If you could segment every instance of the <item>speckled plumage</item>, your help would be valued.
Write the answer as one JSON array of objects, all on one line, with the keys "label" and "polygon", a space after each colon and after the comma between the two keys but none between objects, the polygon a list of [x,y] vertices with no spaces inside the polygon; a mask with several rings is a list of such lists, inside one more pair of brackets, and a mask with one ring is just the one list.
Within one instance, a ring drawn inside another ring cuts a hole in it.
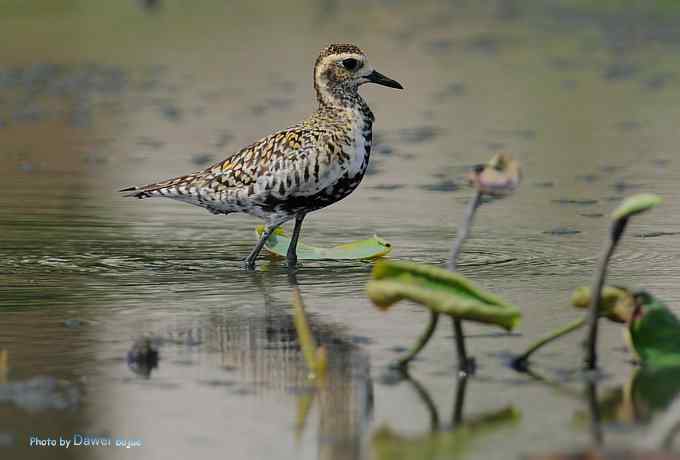
[{"label": "speckled plumage", "polygon": [[[259,140],[224,160],[201,171],[156,183],[123,190],[134,192],[127,195],[140,198],[167,197],[203,207],[215,214],[242,212],[264,219],[268,227],[274,228],[291,219],[332,204],[349,195],[361,182],[369,162],[372,138],[373,113],[358,93],[358,86],[370,81],[399,88],[399,84],[377,73],[369,66],[363,53],[355,45],[337,44],[326,47],[316,60],[314,71],[314,85],[319,108],[309,117],[296,125]],[[350,61],[360,62],[354,71],[346,68]]]}]

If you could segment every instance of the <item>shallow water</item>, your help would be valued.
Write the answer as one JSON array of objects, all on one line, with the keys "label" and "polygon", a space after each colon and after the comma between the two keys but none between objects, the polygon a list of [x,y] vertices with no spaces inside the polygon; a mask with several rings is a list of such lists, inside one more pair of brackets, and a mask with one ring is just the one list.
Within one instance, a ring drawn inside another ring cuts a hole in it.
[{"label": "shallow water", "polygon": [[[272,458],[385,458],[377,440],[387,431],[414,441],[426,435],[437,418],[442,429],[450,428],[457,388],[451,330],[446,320],[412,369],[413,381],[396,381],[385,368],[420,333],[428,314],[413,305],[399,305],[386,314],[375,310],[364,294],[370,263],[304,263],[297,278],[317,339],[328,346],[331,361],[329,386],[316,392],[310,385],[292,324],[291,287],[283,262],[262,259],[255,274],[242,271],[239,263],[254,243],[255,220],[242,216],[217,217],[180,203],[123,199],[115,190],[196,170],[275,130],[289,125],[312,110],[311,69],[317,51],[330,41],[353,41],[364,49],[377,69],[404,84],[405,91],[368,87],[361,89],[377,117],[371,173],[351,197],[306,219],[303,240],[326,246],[378,234],[394,244],[393,257],[442,264],[471,193],[461,180],[466,168],[508,150],[523,163],[525,179],[517,195],[482,207],[459,264],[463,274],[521,306],[525,317],[518,334],[504,335],[491,328],[466,325],[469,349],[479,363],[478,373],[466,382],[463,421],[512,409],[507,420],[456,444],[459,458],[498,459],[588,444],[590,437],[585,389],[578,375],[581,334],[552,346],[536,358],[537,369],[566,388],[559,390],[509,370],[506,360],[542,333],[579,316],[567,303],[571,290],[588,282],[606,231],[606,214],[624,196],[641,190],[662,194],[664,207],[633,221],[610,269],[610,282],[645,287],[674,306],[680,301],[678,282],[680,160],[677,153],[679,12],[638,2],[627,9],[589,7],[583,2],[498,2],[311,2],[285,7],[274,1],[234,7],[218,2],[159,2],[158,8],[141,8],[150,2],[59,2],[52,6],[11,1],[2,4],[0,63],[0,349],[8,350],[9,372],[0,376],[0,444],[10,458]],[[656,377],[636,374],[617,326],[606,324],[602,330],[604,434],[607,444],[634,444],[668,401],[641,384],[632,405],[626,405],[629,383]],[[29,449],[30,435],[71,437],[75,433],[143,440],[143,448]],[[126,353],[140,336],[156,337],[161,360],[148,374],[127,364]],[[299,410],[314,397],[305,426],[299,426]]]}]

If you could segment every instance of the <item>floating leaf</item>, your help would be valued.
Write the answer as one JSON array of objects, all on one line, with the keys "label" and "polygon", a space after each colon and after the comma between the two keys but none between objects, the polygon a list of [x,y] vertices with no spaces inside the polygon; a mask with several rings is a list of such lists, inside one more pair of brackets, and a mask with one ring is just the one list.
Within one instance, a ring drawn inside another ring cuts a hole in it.
[{"label": "floating leaf", "polygon": [[[297,255],[299,260],[368,260],[384,256],[390,253],[392,249],[392,244],[376,236],[368,239],[356,241],[329,248],[320,248],[304,244],[299,240],[297,248]],[[265,247],[268,251],[276,255],[283,257],[287,255],[288,248],[290,244],[290,238],[285,235],[283,229],[279,228],[269,237]],[[264,226],[261,225],[256,228],[256,234],[259,239],[264,231]]]},{"label": "floating leaf", "polygon": [[626,199],[612,212],[611,216],[612,220],[618,220],[630,217],[631,216],[648,210],[656,206],[662,202],[662,198],[657,195],[644,193],[634,195]]},{"label": "floating leaf", "polygon": [[521,178],[521,173],[519,163],[508,154],[497,154],[485,165],[480,165],[472,172],[466,175],[467,180],[483,194],[499,197],[507,196],[513,192],[519,185]]},{"label": "floating leaf", "polygon": [[373,280],[368,283],[367,289],[369,297],[378,308],[386,309],[400,300],[407,299],[423,305],[433,311],[457,318],[491,324],[510,330],[518,325],[521,315],[517,307],[504,301],[499,297],[482,290],[461,275],[433,266],[404,261],[394,261],[382,260],[375,263],[373,271]]},{"label": "floating leaf", "polygon": [[635,296],[637,306],[629,325],[629,331],[631,343],[643,366],[654,367],[680,366],[680,321],[668,308],[662,301],[645,292],[638,292]]},{"label": "floating leaf", "polygon": [[517,424],[520,419],[520,413],[512,407],[508,407],[494,413],[479,417],[475,420],[467,421],[451,431],[437,431],[414,437],[408,437],[397,434],[388,427],[383,427],[376,431],[372,439],[373,458],[377,460],[424,460],[447,459],[462,457],[470,447],[470,444],[478,438],[500,429]]},{"label": "floating leaf", "polygon": [[[635,306],[634,298],[632,292],[624,288],[606,286],[602,289],[601,298],[601,302],[599,306],[600,315],[608,318],[609,320],[620,323],[627,323],[630,319],[633,313]],[[591,288],[587,287],[581,287],[576,289],[572,295],[572,305],[580,309],[586,309],[590,308],[591,298]]]}]

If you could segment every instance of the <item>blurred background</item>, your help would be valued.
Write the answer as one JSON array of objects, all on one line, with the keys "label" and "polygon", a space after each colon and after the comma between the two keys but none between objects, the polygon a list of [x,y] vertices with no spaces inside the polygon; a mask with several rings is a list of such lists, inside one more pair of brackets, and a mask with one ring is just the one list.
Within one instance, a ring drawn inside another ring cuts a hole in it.
[{"label": "blurred background", "polygon": [[[0,0],[0,303],[0,347],[7,359],[0,372],[0,455],[4,458],[272,458],[427,458],[502,459],[589,443],[587,407],[576,371],[580,363],[579,336],[557,344],[537,359],[545,371],[570,391],[558,391],[509,370],[505,359],[542,333],[580,315],[568,306],[569,292],[588,281],[607,228],[606,213],[631,192],[655,192],[665,197],[664,207],[634,222],[611,268],[611,281],[647,288],[672,305],[680,300],[677,276],[680,245],[678,122],[680,115],[680,3],[672,0],[422,0],[259,2],[140,0]],[[343,201],[307,219],[302,239],[324,247],[377,234],[394,244],[393,257],[442,264],[469,196],[462,174],[498,152],[508,152],[521,161],[526,179],[514,197],[482,208],[461,260],[462,273],[522,307],[525,318],[519,334],[510,337],[482,327],[468,327],[469,345],[481,368],[466,385],[465,414],[478,422],[464,437],[450,426],[456,389],[453,345],[447,324],[413,367],[413,381],[395,381],[385,374],[385,365],[408,347],[423,327],[428,314],[413,305],[401,305],[387,316],[375,310],[364,294],[370,263],[305,263],[297,276],[316,336],[329,347],[332,385],[321,392],[310,387],[291,318],[291,292],[284,263],[264,258],[255,274],[242,271],[239,264],[254,242],[255,220],[246,216],[217,216],[171,201],[122,199],[116,190],[202,169],[261,137],[296,122],[314,111],[312,68],[319,50],[332,42],[351,42],[362,48],[376,69],[403,84],[405,91],[367,85],[360,90],[376,115],[370,171],[359,189]],[[633,397],[630,389],[638,377],[623,346],[620,327],[608,326],[603,331],[606,378],[602,384],[606,440],[616,445],[634,442],[677,391],[673,386],[664,394],[639,384]],[[143,440],[143,448],[29,449],[30,435],[71,437],[75,433]],[[150,370],[129,365],[125,355],[139,337],[152,337],[161,358]],[[431,446],[434,419],[451,437],[441,452]]]}]

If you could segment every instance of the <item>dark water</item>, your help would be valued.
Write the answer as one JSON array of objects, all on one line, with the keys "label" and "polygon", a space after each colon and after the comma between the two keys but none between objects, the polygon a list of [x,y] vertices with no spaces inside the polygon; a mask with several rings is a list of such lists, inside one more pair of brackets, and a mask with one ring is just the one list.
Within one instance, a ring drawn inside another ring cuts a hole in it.
[{"label": "dark water", "polygon": [[[277,129],[287,126],[312,111],[311,70],[317,51],[331,41],[353,41],[364,49],[377,69],[403,83],[405,92],[369,87],[362,91],[377,116],[372,172],[353,196],[307,219],[303,240],[325,246],[378,234],[394,244],[393,257],[442,264],[470,193],[461,180],[466,168],[500,151],[510,151],[524,165],[524,185],[513,198],[483,206],[461,260],[462,273],[521,306],[525,317],[517,335],[499,335],[492,328],[465,326],[480,369],[466,384],[462,420],[470,423],[471,436],[454,437],[446,458],[507,459],[525,454],[585,445],[590,441],[588,406],[578,372],[581,334],[549,348],[536,359],[537,370],[566,387],[559,390],[509,370],[505,361],[542,333],[580,315],[567,305],[571,290],[588,282],[607,228],[605,216],[624,196],[641,191],[663,195],[664,207],[634,221],[612,265],[610,282],[646,288],[675,306],[680,300],[677,278],[680,230],[678,132],[680,13],[668,2],[635,2],[626,8],[589,6],[584,2],[334,2],[228,4],[220,2],[73,2],[0,2],[0,140],[0,348],[7,351],[9,371],[0,375],[0,444],[8,458],[273,458],[421,458],[437,458],[435,452],[419,447],[433,426],[446,431],[453,425],[457,389],[450,327],[446,321],[412,369],[413,381],[397,381],[384,369],[423,329],[428,314],[406,303],[385,314],[373,308],[363,292],[371,266],[366,263],[305,263],[297,276],[314,332],[330,353],[329,385],[316,391],[309,382],[292,321],[291,287],[282,262],[262,259],[255,274],[242,271],[239,264],[254,242],[255,220],[240,216],[218,217],[179,203],[122,199],[114,190],[196,170]],[[672,388],[662,395],[652,383],[674,377],[641,375],[631,363],[618,326],[606,325],[601,332],[604,378],[599,389],[607,443],[633,445],[676,392]],[[72,437],[74,433],[143,440],[143,448],[29,449],[29,437]],[[140,336],[153,337],[159,347],[160,363],[148,372],[128,366],[126,353]],[[300,414],[313,401],[304,427]]]}]

